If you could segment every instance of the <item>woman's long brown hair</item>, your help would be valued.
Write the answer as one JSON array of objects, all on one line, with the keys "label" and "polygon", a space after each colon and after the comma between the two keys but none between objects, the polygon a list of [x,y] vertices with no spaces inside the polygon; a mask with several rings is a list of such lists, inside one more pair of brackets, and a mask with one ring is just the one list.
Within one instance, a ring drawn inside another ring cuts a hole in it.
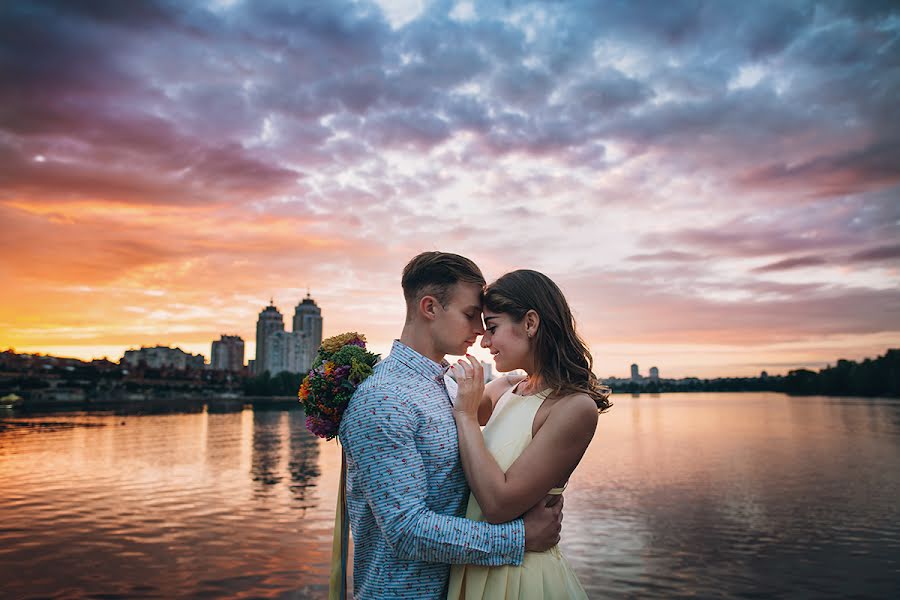
[{"label": "woman's long brown hair", "polygon": [[491,311],[510,315],[516,323],[521,322],[529,310],[534,310],[541,319],[534,342],[535,346],[536,374],[543,378],[553,395],[565,395],[575,393],[585,393],[593,399],[601,413],[613,406],[609,400],[610,389],[601,384],[593,372],[593,360],[589,349],[576,330],[574,317],[564,296],[558,286],[546,276],[534,270],[517,270],[504,275],[485,288],[484,305]]}]

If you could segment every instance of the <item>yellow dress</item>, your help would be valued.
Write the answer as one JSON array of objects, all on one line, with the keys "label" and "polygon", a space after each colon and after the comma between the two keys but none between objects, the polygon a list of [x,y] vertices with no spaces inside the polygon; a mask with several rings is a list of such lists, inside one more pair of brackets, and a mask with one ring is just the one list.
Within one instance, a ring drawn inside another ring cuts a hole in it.
[{"label": "yellow dress", "polygon": [[[522,565],[491,567],[472,565],[452,565],[447,600],[510,600],[587,599],[587,595],[570,566],[561,553],[557,545],[545,552],[525,552]],[[528,396],[516,395],[511,388],[500,399],[483,431],[486,446],[504,472],[509,468],[532,440],[532,426],[534,418],[548,391]],[[466,517],[472,520],[484,521],[482,512],[474,496],[470,494]],[[556,488],[550,493],[561,493],[562,489]]]}]

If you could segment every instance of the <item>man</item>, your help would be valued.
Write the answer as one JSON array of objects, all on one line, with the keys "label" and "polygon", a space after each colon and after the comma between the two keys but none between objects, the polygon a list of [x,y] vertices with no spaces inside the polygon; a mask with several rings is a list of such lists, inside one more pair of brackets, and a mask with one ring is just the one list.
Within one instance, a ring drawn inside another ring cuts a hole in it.
[{"label": "man", "polygon": [[347,459],[347,503],[354,544],[354,591],[356,600],[384,599],[445,599],[451,563],[489,565],[520,564],[525,550],[544,551],[559,542],[562,502],[552,507],[536,506],[520,519],[497,525],[467,520],[464,516],[469,492],[460,460],[454,417],[444,377],[446,370],[445,354],[462,355],[484,332],[480,308],[485,280],[475,263],[459,255],[430,251],[414,257],[404,269],[402,283],[408,313],[400,340],[394,342],[390,355],[356,391],[342,419],[339,434]]}]

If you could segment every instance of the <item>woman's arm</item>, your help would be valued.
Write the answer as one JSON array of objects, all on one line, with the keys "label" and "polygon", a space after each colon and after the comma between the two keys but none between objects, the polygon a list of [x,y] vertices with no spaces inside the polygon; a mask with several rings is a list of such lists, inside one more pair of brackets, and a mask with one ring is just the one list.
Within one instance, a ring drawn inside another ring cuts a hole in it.
[{"label": "woman's arm", "polygon": [[559,400],[532,441],[505,474],[486,448],[477,417],[477,408],[483,393],[483,382],[479,386],[477,380],[480,373],[474,373],[475,377],[459,378],[460,386],[454,410],[458,433],[461,460],[469,485],[479,504],[486,519],[492,523],[500,523],[514,519],[536,504],[558,483],[565,481],[578,464],[591,441],[596,427],[598,414],[595,402],[585,394],[576,394]]}]

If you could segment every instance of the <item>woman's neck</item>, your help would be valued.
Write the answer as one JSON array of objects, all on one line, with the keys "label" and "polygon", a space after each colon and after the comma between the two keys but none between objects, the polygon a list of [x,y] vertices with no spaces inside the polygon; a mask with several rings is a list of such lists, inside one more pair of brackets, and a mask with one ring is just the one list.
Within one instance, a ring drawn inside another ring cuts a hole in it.
[{"label": "woman's neck", "polygon": [[519,393],[523,395],[528,395],[537,393],[545,389],[546,385],[542,377],[538,374],[526,373],[526,377],[519,386]]}]

